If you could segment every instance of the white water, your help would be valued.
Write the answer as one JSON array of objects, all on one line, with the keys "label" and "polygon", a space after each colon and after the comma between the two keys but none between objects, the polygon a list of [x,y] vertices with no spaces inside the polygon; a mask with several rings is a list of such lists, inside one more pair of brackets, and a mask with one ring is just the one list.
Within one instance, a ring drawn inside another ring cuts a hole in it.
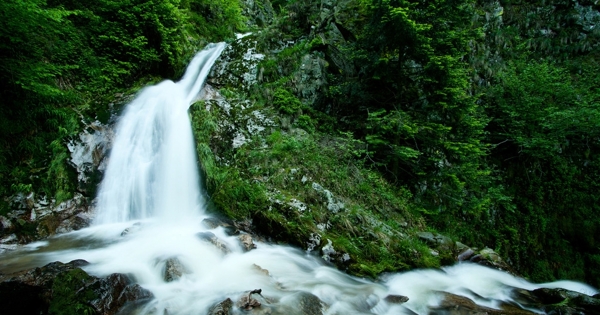
[{"label": "white water", "polygon": [[[112,273],[127,273],[156,297],[139,313],[148,314],[203,314],[213,305],[229,297],[234,301],[245,291],[261,288],[263,296],[273,299],[270,306],[274,314],[299,315],[295,300],[299,291],[311,292],[326,304],[325,314],[428,314],[431,306],[439,305],[442,291],[469,297],[481,305],[496,308],[503,302],[512,302],[510,293],[513,288],[535,289],[543,286],[552,287],[557,285],[588,294],[598,293],[595,289],[583,284],[568,282],[541,285],[533,284],[505,273],[472,264],[461,264],[441,270],[419,270],[386,276],[377,283],[349,276],[323,264],[322,260],[290,247],[258,243],[255,250],[243,252],[237,239],[226,235],[222,228],[211,231],[231,249],[231,253],[225,254],[211,244],[200,240],[195,234],[207,230],[201,223],[206,216],[200,188],[192,134],[187,109],[196,97],[211,66],[224,48],[224,44],[217,44],[199,53],[180,82],[167,81],[143,90],[127,108],[119,124],[107,171],[100,190],[97,218],[93,227],[57,237],[53,240],[30,245],[27,258],[20,257],[17,263],[39,265],[58,260],[64,262],[83,258],[92,264],[85,267],[86,271],[97,276],[105,276]],[[169,283],[163,280],[164,260],[176,256],[186,268],[186,273],[178,280]],[[402,305],[389,304],[383,299],[390,294],[407,296],[410,300]],[[268,275],[260,271],[257,266],[267,270]],[[122,237],[125,228],[130,232]]]}]

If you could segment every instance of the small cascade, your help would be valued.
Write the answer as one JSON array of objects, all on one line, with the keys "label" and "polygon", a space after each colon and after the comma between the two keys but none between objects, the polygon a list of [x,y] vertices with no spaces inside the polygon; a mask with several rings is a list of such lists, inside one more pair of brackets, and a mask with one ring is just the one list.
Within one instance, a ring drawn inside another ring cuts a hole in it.
[{"label": "small cascade", "polygon": [[[107,170],[99,192],[98,215],[92,227],[29,245],[22,255],[12,263],[21,266],[40,266],[50,262],[83,259],[90,263],[83,270],[98,277],[119,273],[130,275],[138,284],[153,293],[153,300],[131,311],[136,314],[208,314],[210,309],[230,299],[235,303],[230,311],[234,314],[283,314],[287,315],[342,314],[432,314],[448,295],[468,298],[482,307],[495,310],[507,305],[534,313],[542,312],[524,305],[514,296],[515,289],[533,290],[538,288],[558,286],[591,295],[598,293],[594,288],[575,282],[534,284],[506,273],[477,265],[464,263],[438,270],[418,270],[384,276],[376,282],[350,276],[327,265],[319,258],[292,247],[255,242],[256,248],[249,251],[240,243],[240,237],[221,227],[212,228],[206,223],[205,204],[202,196],[191,128],[187,110],[198,94],[211,67],[225,46],[223,43],[209,46],[194,58],[180,82],[168,81],[143,89],[132,103],[128,105],[119,123]],[[9,260],[0,261],[0,267],[10,264]]]}]

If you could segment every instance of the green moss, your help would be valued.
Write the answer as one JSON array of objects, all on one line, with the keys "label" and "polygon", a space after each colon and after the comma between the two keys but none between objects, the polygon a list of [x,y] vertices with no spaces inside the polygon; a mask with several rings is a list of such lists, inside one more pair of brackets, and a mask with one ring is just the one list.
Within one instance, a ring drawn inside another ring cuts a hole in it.
[{"label": "green moss", "polygon": [[96,314],[96,310],[88,303],[98,297],[91,289],[84,286],[93,278],[79,268],[63,273],[59,274],[54,280],[52,287],[52,299],[50,303],[48,313],[52,315],[89,315]]}]

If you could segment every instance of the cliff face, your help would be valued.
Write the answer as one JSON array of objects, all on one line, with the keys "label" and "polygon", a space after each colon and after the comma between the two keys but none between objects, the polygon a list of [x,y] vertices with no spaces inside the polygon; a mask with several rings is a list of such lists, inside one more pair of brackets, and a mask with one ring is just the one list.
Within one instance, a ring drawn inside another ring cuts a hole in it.
[{"label": "cliff face", "polygon": [[493,2],[438,3],[434,5],[383,3],[371,5],[349,1],[275,3],[272,18],[245,37],[232,42],[211,74],[204,99],[191,107],[199,155],[206,178],[206,185],[216,208],[234,219],[251,220],[257,231],[275,240],[291,243],[317,253],[353,273],[373,275],[382,271],[453,263],[461,250],[418,238],[418,231],[435,230],[476,247],[494,247],[516,271],[539,281],[565,277],[595,282],[599,254],[591,238],[600,231],[597,219],[588,220],[584,229],[573,230],[577,218],[592,218],[597,173],[590,166],[597,161],[597,131],[580,117],[596,121],[598,110],[590,69],[596,69],[597,46],[590,46],[590,26],[599,16],[596,6],[585,3],[534,3],[522,6]]}]

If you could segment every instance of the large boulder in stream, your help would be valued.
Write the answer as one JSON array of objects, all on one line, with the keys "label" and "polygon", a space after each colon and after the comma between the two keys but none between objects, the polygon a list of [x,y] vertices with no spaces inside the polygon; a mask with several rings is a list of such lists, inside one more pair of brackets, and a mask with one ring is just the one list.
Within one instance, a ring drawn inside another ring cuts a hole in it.
[{"label": "large boulder in stream", "polygon": [[582,293],[560,288],[540,288],[531,291],[523,290],[514,290],[513,295],[520,304],[535,308],[542,310],[548,314],[561,314],[565,315],[572,314],[600,314],[600,295],[590,296]]},{"label": "large boulder in stream", "polygon": [[163,277],[166,282],[171,282],[180,279],[184,274],[189,273],[185,267],[177,257],[173,257],[166,259],[163,271]]},{"label": "large boulder in stream", "polygon": [[35,268],[8,275],[0,275],[0,306],[6,314],[81,314],[95,314],[108,315],[117,314],[122,307],[145,303],[153,296],[150,292],[133,283],[125,274],[112,274],[103,278],[92,276],[81,269],[87,262],[83,260],[76,260],[68,263],[54,262],[42,267]]},{"label": "large boulder in stream", "polygon": [[238,310],[248,314],[257,315],[322,315],[326,305],[316,296],[310,293],[302,291],[295,292],[285,296],[279,300],[268,297],[262,296],[262,290],[258,289],[244,292],[234,298],[235,302],[230,298],[227,298],[213,306],[208,313],[210,315],[224,315],[237,314]]},{"label": "large boulder in stream", "polygon": [[536,313],[522,309],[512,305],[507,304],[500,307],[503,309],[496,309],[479,305],[470,299],[466,297],[445,292],[441,293],[442,297],[441,303],[437,306],[430,308],[429,315],[532,315]]}]

